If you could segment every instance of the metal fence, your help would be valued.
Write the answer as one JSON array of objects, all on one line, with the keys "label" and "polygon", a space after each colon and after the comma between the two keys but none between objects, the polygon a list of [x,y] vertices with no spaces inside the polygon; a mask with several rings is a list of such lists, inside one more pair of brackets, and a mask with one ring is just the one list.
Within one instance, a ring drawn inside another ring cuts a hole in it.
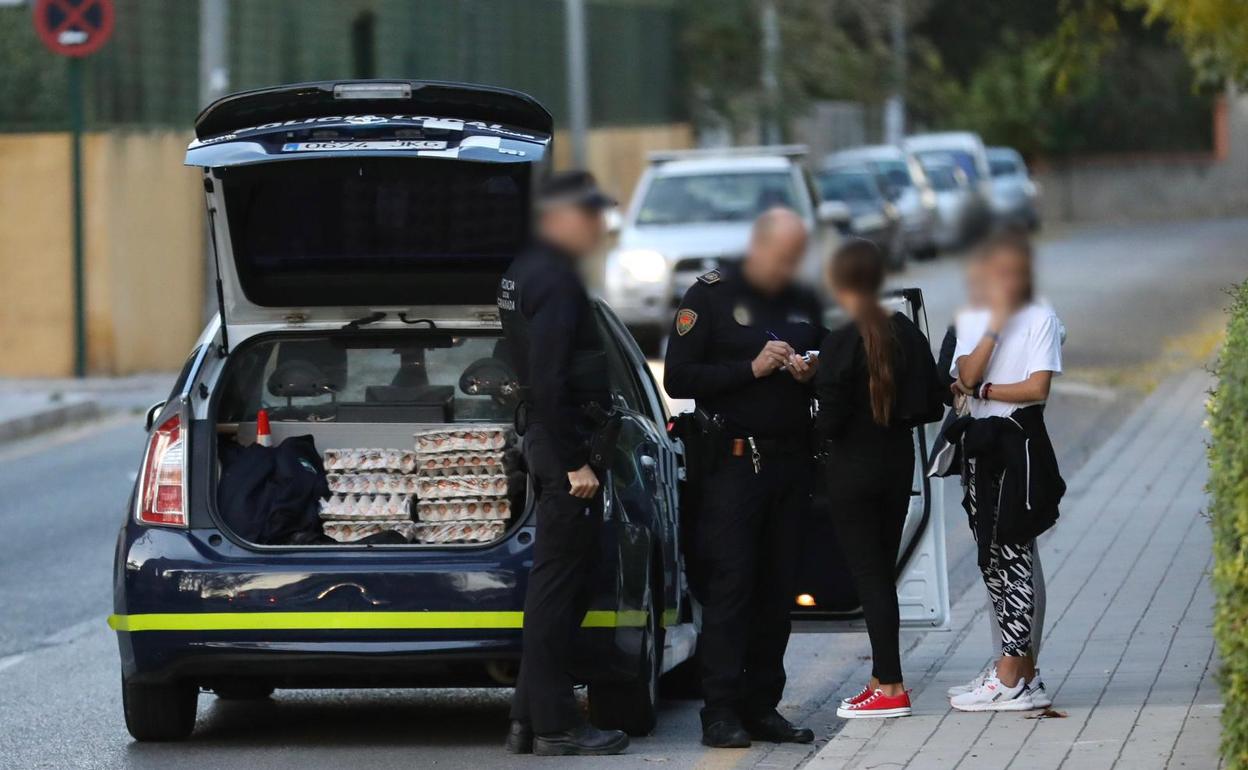
[{"label": "metal fence", "polygon": [[[543,102],[562,124],[566,113],[563,0],[230,0],[228,28],[229,91],[306,80],[355,77],[400,77],[459,80],[507,86],[529,92]],[[199,108],[199,3],[192,0],[115,0],[117,21],[112,41],[86,61],[88,125],[94,128],[188,126]],[[592,124],[597,125],[638,125],[674,122],[686,118],[684,91],[678,56],[678,16],[674,0],[593,0],[588,7]],[[0,131],[60,130],[66,125],[66,61],[47,52],[34,36],[29,7],[0,7]]]}]

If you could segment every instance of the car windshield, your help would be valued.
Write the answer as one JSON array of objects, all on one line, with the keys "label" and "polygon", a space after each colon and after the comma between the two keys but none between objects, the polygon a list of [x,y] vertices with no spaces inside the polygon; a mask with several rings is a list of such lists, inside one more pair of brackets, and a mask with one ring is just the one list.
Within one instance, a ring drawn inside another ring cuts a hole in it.
[{"label": "car windshield", "polygon": [[1013,158],[1007,157],[996,157],[990,159],[989,163],[992,176],[999,177],[1016,175],[1020,173],[1019,165]]},{"label": "car windshield", "polygon": [[448,422],[510,421],[515,405],[501,389],[514,380],[501,339],[495,335],[461,336],[423,331],[397,339],[392,335],[337,335],[333,337],[284,337],[261,341],[243,348],[224,386],[219,414],[222,422],[251,421],[262,407],[275,419],[315,422]]},{"label": "car windshield", "polygon": [[657,177],[651,182],[636,219],[637,225],[659,225],[716,222],[750,222],[768,208],[779,206],[801,211],[793,177],[789,172],[756,172],[752,173],[724,173]]},{"label": "car windshield", "polygon": [[950,162],[960,168],[970,182],[975,182],[979,177],[978,169],[973,155],[969,152],[961,150],[934,150],[917,153],[921,160],[927,161],[936,160]]},{"label": "car windshield", "polygon": [[946,165],[924,167],[926,174],[933,189],[937,191],[948,191],[957,189],[959,186],[955,167]]},{"label": "car windshield", "polygon": [[875,164],[879,174],[883,176],[891,187],[899,191],[911,187],[913,183],[909,170],[905,162],[900,160],[880,161]]},{"label": "car windshield", "polygon": [[871,201],[877,197],[876,189],[871,175],[866,172],[857,172],[835,171],[820,173],[817,178],[821,196],[824,200],[837,201]]}]

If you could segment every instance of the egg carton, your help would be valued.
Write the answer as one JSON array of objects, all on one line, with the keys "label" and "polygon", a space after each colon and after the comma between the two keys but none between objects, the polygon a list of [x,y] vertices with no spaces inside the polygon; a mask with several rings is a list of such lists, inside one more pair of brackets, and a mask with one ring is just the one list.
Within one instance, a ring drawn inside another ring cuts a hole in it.
[{"label": "egg carton", "polygon": [[409,474],[378,472],[334,472],[326,474],[330,491],[334,493],[375,495],[380,494],[415,494],[417,490],[417,476]]},{"label": "egg carton", "polygon": [[504,498],[497,499],[473,499],[419,500],[416,505],[416,520],[423,522],[447,522],[471,520],[506,520],[510,515],[510,502]]},{"label": "egg carton", "polygon": [[411,519],[412,495],[406,494],[335,494],[328,498],[320,501],[320,517],[324,520],[390,520]]},{"label": "egg carton", "polygon": [[410,450],[371,448],[347,448],[345,449],[326,449],[323,455],[323,461],[326,471],[386,471],[400,473],[411,473],[415,471],[417,458],[415,452]]},{"label": "egg carton", "polygon": [[322,522],[322,530],[324,534],[339,542],[346,543],[355,542],[374,535],[389,531],[396,531],[409,542],[413,539],[416,524],[409,520],[395,520],[393,521],[328,521]]},{"label": "egg carton", "polygon": [[500,521],[465,521],[434,524],[416,524],[412,534],[415,542],[429,544],[472,543],[490,542],[501,537],[505,530],[505,523]]},{"label": "egg carton", "polygon": [[458,453],[502,450],[507,446],[513,433],[512,427],[503,424],[480,425],[470,429],[445,427],[422,429],[414,432],[415,448],[421,455],[454,452]]},{"label": "egg carton", "polygon": [[500,475],[474,475],[423,477],[417,476],[416,490],[418,497],[423,500],[433,499],[440,500],[451,498],[487,498],[507,495],[508,481],[506,475]]},{"label": "egg carton", "polygon": [[419,453],[417,460],[417,473],[422,476],[484,474],[500,474],[504,472],[503,454],[501,450],[473,452]]}]

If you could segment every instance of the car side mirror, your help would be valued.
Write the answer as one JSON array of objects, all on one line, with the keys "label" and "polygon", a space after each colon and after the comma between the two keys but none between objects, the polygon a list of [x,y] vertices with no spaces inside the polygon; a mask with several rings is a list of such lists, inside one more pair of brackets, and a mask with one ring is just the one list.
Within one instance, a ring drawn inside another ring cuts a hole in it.
[{"label": "car side mirror", "polygon": [[611,206],[603,211],[603,217],[606,230],[609,235],[618,235],[622,227],[623,215],[620,210],[619,206]]},{"label": "car side mirror", "polygon": [[842,201],[823,201],[818,208],[818,218],[821,223],[832,224],[841,227],[849,224],[852,218],[852,214],[848,205]]},{"label": "car side mirror", "polygon": [[163,400],[152,405],[147,409],[145,417],[145,431],[150,433],[157,417],[166,405],[167,401]]}]

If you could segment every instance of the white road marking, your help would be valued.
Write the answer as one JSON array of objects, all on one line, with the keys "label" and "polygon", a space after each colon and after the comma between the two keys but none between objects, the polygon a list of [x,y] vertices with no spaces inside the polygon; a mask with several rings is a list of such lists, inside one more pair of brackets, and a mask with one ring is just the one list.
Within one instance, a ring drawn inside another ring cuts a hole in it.
[{"label": "white road marking", "polygon": [[1089,398],[1104,401],[1111,401],[1117,399],[1119,395],[1118,391],[1112,388],[1079,381],[1069,381],[1055,378],[1051,385],[1051,390],[1056,393],[1069,396]]},{"label": "white road marking", "polygon": [[16,654],[4,658],[0,658],[0,671],[3,671],[20,663],[26,658],[26,654]]}]

